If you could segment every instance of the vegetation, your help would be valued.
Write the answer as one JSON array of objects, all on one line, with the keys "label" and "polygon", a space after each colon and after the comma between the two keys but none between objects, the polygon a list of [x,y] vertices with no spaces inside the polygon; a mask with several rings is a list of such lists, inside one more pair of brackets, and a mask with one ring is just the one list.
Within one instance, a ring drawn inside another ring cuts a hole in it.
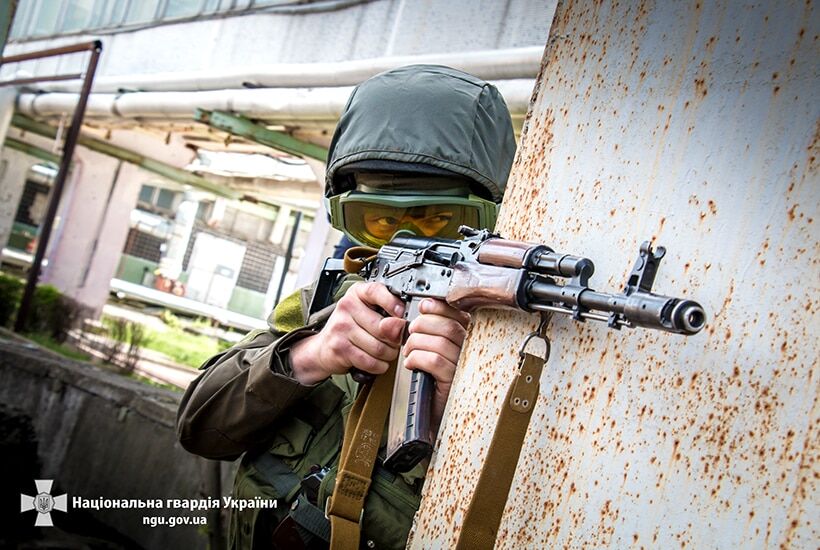
[{"label": "vegetation", "polygon": [[0,274],[0,326],[6,327],[10,327],[13,323],[15,313],[19,305],[22,295],[24,284],[22,280],[4,274]]},{"label": "vegetation", "polygon": [[227,345],[223,345],[216,339],[189,333],[178,329],[163,332],[149,331],[144,347],[163,353],[177,362],[186,365],[197,368],[212,356],[227,348]]},{"label": "vegetation", "polygon": [[[85,311],[76,301],[62,294],[53,285],[40,285],[35,290],[24,332],[31,333],[46,334],[60,344],[65,341],[70,330],[83,318]],[[13,323],[22,298],[24,282],[17,278],[0,273],[0,326],[11,327]]]},{"label": "vegetation", "polygon": [[25,335],[26,337],[41,346],[68,358],[81,361],[90,361],[90,355],[78,350],[72,346],[62,343],[56,341],[46,334],[40,333],[30,333]]},{"label": "vegetation", "polygon": [[[195,334],[186,330],[186,326],[195,329],[210,328],[209,320],[198,319],[193,321],[182,319],[166,309],[160,317],[164,321],[166,330],[154,329],[127,320],[104,317],[102,321],[104,332],[110,343],[102,350],[108,363],[117,365],[132,376],[141,348],[150,349],[163,354],[176,363],[196,368],[213,356],[231,345],[216,338]],[[41,285],[36,288],[24,335],[38,344],[71,359],[87,361],[91,356],[65,343],[70,330],[79,324],[85,316],[86,310],[72,299],[65,296],[51,285]],[[0,273],[0,326],[11,328],[14,323],[16,312],[19,307],[25,283],[19,278]]]},{"label": "vegetation", "polygon": [[[164,354],[176,363],[196,368],[212,356],[228,348],[230,344],[221,342],[215,338],[194,334],[184,330],[182,321],[171,312],[164,312],[160,317],[167,324],[167,330],[160,330],[144,327],[144,334],[140,344],[142,348],[149,349]],[[116,323],[115,319],[105,316],[102,321],[114,338],[126,342],[130,336],[130,329],[124,333],[113,329]]]}]

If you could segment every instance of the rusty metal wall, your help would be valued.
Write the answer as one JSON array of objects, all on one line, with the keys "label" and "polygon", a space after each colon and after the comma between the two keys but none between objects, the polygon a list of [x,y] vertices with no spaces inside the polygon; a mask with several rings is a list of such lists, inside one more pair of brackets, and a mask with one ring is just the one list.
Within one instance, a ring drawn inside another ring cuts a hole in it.
[{"label": "rusty metal wall", "polygon": [[[622,288],[641,241],[650,237],[669,248],[655,285],[656,292],[692,296],[705,306],[710,320],[704,332],[690,338],[641,330],[612,331],[599,324],[580,324],[563,317],[552,322],[553,355],[541,378],[541,390],[502,521],[497,548],[625,547],[670,548],[816,548],[820,542],[818,366],[820,270],[818,143],[820,132],[818,16],[812,2],[660,1],[654,2],[571,2],[559,3],[498,228],[505,237],[544,242],[564,252],[586,255],[597,263],[592,287],[613,292]],[[409,547],[442,549],[453,545],[485,454],[505,390],[515,370],[515,351],[536,320],[521,313],[478,313],[467,341]]]}]

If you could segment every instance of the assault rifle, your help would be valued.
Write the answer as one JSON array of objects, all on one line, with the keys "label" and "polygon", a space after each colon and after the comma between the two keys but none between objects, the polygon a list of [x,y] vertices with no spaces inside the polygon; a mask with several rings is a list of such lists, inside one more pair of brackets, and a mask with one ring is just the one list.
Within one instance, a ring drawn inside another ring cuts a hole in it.
[{"label": "assault rifle", "polygon": [[[440,299],[461,310],[470,312],[480,308],[508,308],[534,312],[549,312],[568,315],[578,321],[602,321],[615,330],[624,327],[641,327],[688,335],[696,334],[704,327],[706,318],[703,308],[692,300],[653,294],[651,290],[661,260],[666,252],[662,246],[653,250],[649,241],[641,245],[638,258],[621,294],[597,292],[587,285],[594,272],[594,263],[586,258],[556,252],[546,245],[507,240],[486,230],[478,230],[463,226],[458,229],[465,238],[460,240],[416,236],[402,231],[365,262],[361,275],[369,281],[381,283],[405,302],[405,318],[410,322],[419,315],[419,303],[425,298]],[[385,466],[396,472],[406,472],[433,451],[430,429],[430,405],[434,389],[432,377],[420,371],[410,371],[402,367],[403,357],[400,352],[389,418]],[[367,376],[359,372],[353,377],[365,382]],[[566,279],[565,284],[557,284],[556,278]],[[325,276],[325,287],[330,287]]]}]

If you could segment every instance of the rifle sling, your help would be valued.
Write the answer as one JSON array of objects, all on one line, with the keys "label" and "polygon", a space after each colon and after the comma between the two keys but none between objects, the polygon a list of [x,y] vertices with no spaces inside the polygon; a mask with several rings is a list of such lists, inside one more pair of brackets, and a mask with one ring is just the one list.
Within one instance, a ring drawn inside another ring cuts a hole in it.
[{"label": "rifle sling", "polygon": [[540,375],[545,362],[544,358],[525,353],[522,359],[518,375],[513,381],[507,393],[482,470],[466,513],[456,547],[457,550],[493,549],[504,509],[534,406],[538,396]]},{"label": "rifle sling", "polygon": [[327,512],[331,525],[331,535],[330,548],[334,550],[358,550],[359,546],[362,514],[364,503],[371,481],[372,473],[390,405],[396,369],[396,361],[392,361],[386,373],[376,377],[373,382],[362,387],[349,413],[345,427],[338,472],[333,493],[327,504]]},{"label": "rifle sling", "polygon": [[355,246],[346,250],[343,259],[343,268],[348,273],[357,273],[362,270],[364,266],[378,254],[378,249],[362,246]]}]

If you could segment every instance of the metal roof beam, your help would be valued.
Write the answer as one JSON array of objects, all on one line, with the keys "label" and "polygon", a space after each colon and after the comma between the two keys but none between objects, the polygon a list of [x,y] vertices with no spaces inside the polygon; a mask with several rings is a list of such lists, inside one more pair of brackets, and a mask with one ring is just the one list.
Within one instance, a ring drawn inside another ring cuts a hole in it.
[{"label": "metal roof beam", "polygon": [[58,166],[60,162],[60,156],[52,153],[46,150],[26,142],[7,136],[4,141],[3,146],[10,148],[44,161],[50,162]]},{"label": "metal roof beam", "polygon": [[228,113],[223,111],[209,111],[201,109],[196,109],[194,119],[215,128],[299,157],[307,157],[326,162],[328,153],[326,149],[317,145],[299,140],[283,132],[271,130],[240,115]]},{"label": "metal roof beam", "polygon": [[[241,198],[240,194],[195,174],[149,157],[110,143],[81,134],[77,143],[93,151],[120,159],[175,182],[208,191],[216,195],[236,200]],[[57,134],[57,128],[16,113],[12,119],[12,125],[20,130],[27,131],[46,137],[55,138]]]}]

